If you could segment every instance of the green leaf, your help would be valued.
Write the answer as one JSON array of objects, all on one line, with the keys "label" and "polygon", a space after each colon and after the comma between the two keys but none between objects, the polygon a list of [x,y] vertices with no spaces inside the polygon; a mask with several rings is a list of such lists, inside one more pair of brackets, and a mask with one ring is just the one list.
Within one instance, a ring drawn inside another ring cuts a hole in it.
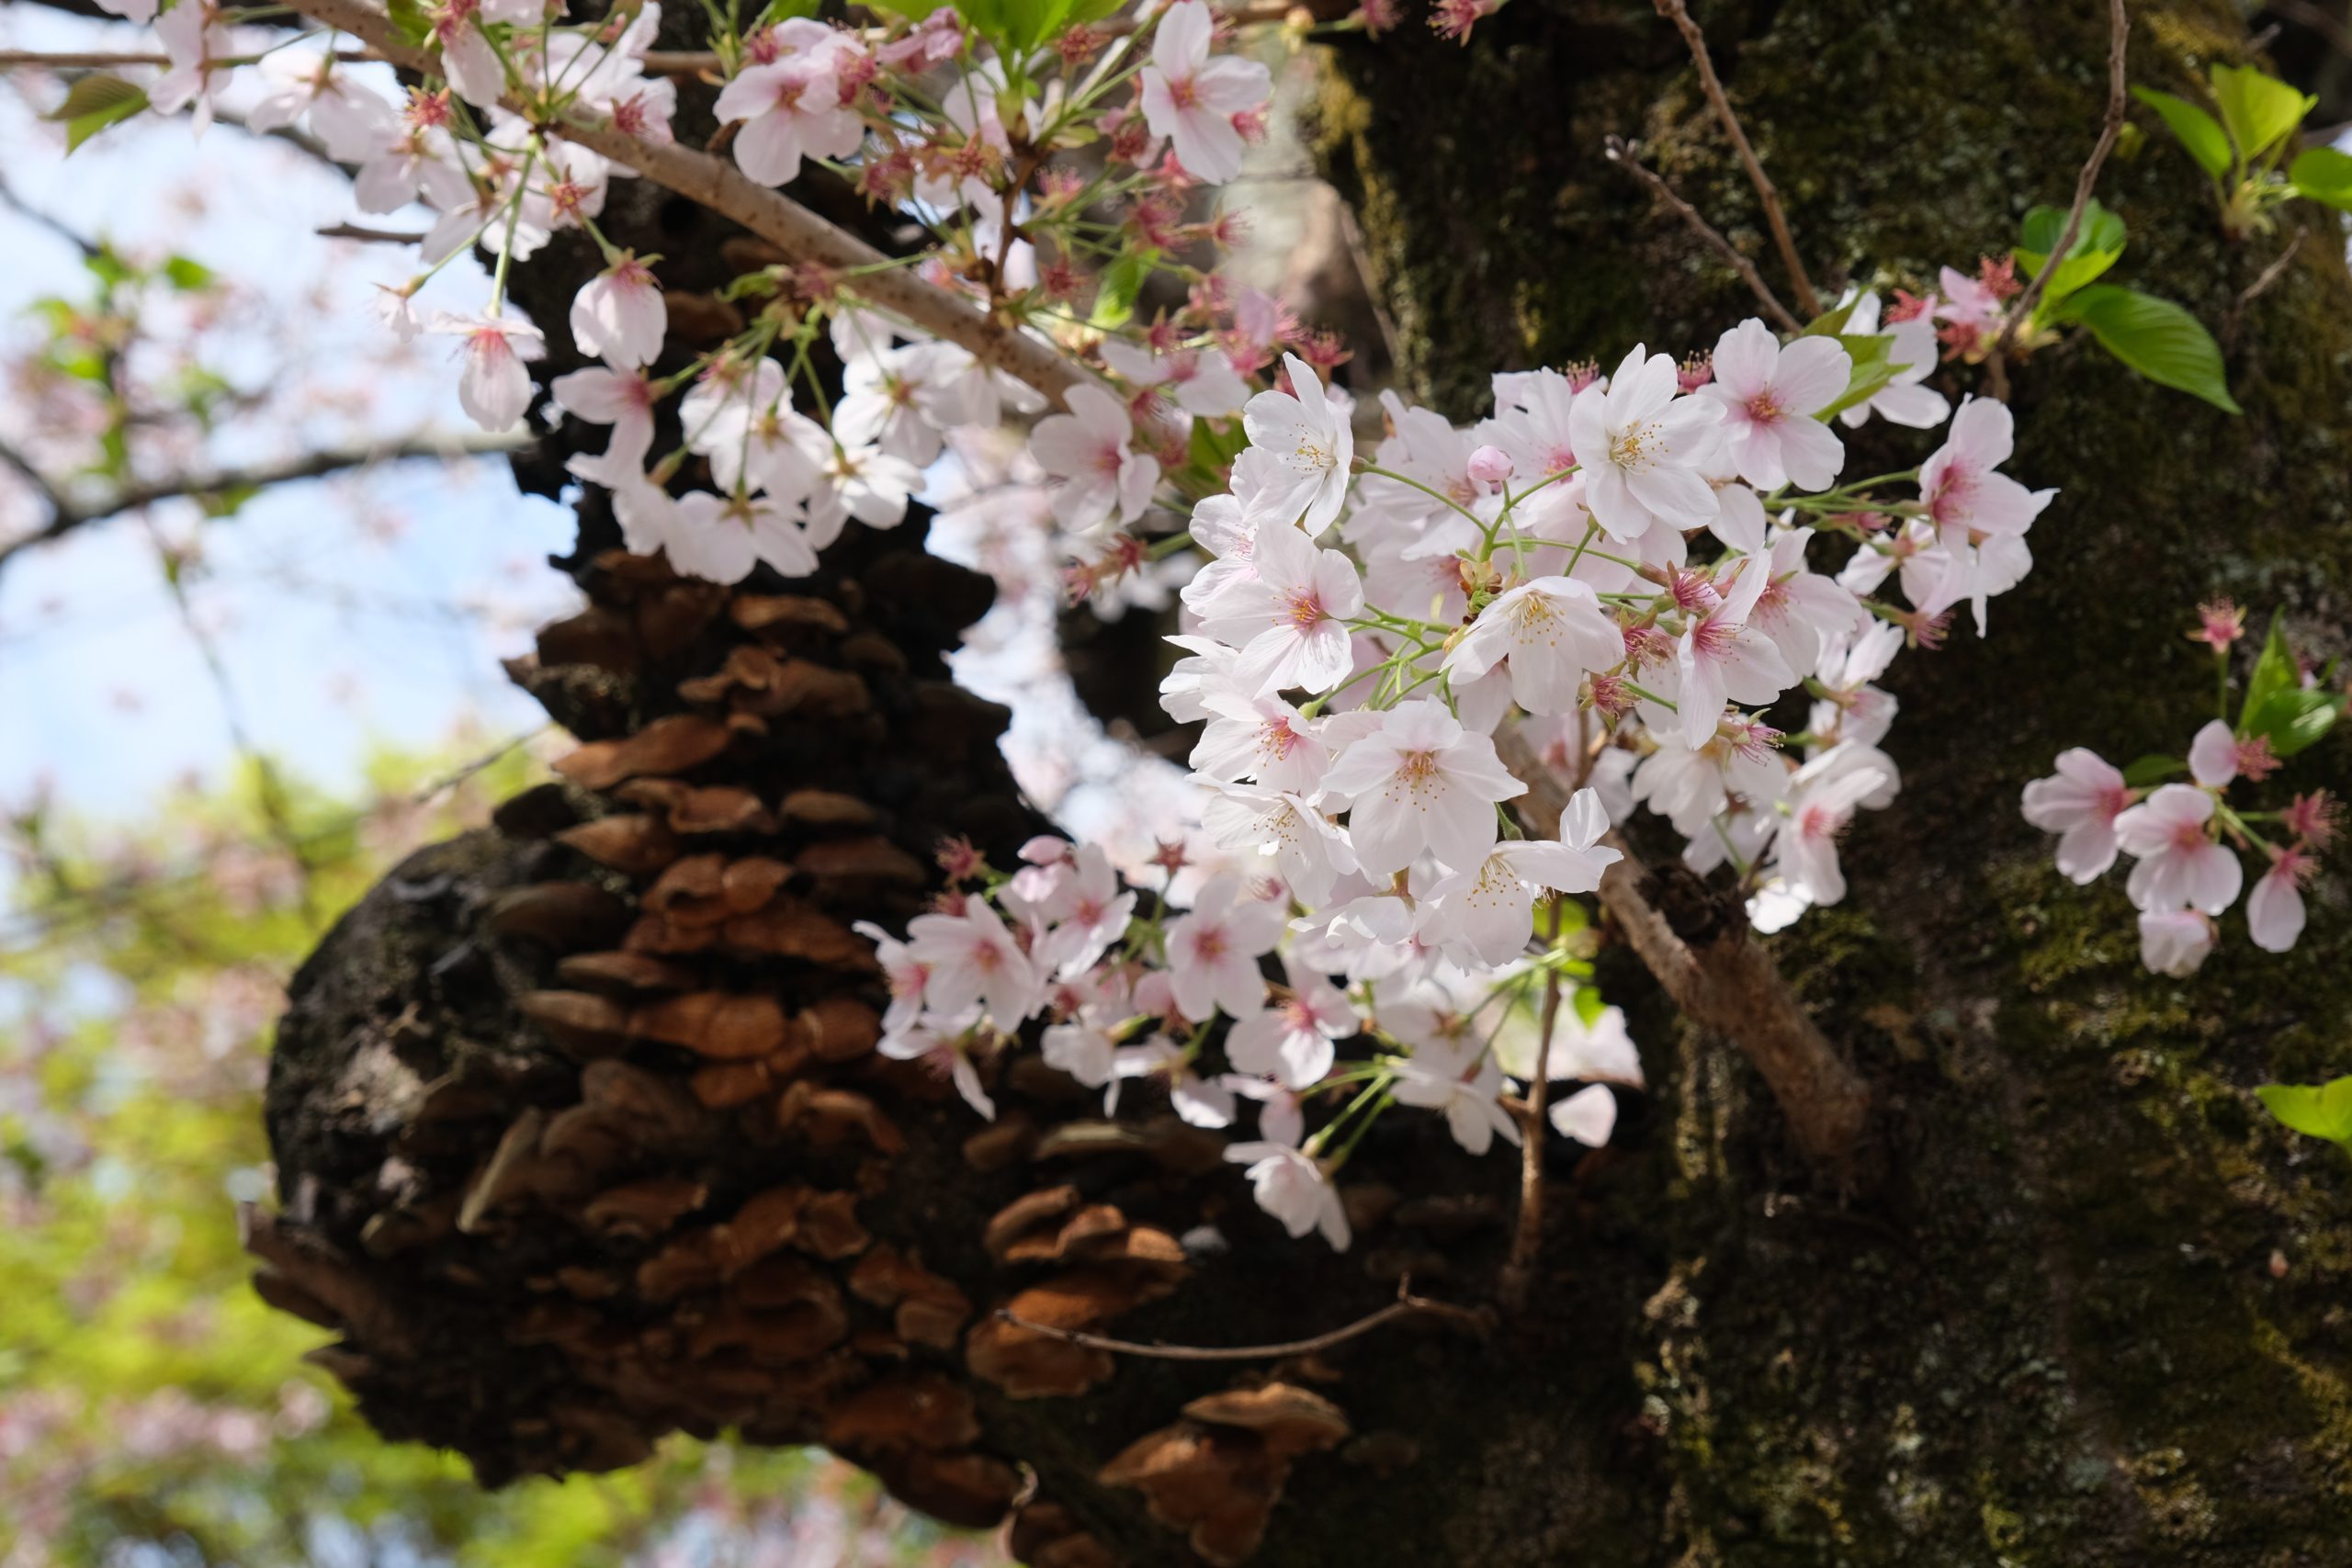
[{"label": "green leaf", "polygon": [[[918,21],[937,10],[947,7],[951,0],[863,0],[869,7]],[[780,3],[797,4],[801,0],[780,0]]]},{"label": "green leaf", "polygon": [[2232,164],[2231,143],[2222,125],[2203,109],[2177,96],[2150,88],[2134,86],[2132,95],[2155,110],[2200,167],[2212,176],[2221,177]]},{"label": "green leaf", "polygon": [[[2073,245],[2046,285],[2035,312],[2038,319],[2048,321],[2059,301],[2095,280],[2111,267],[2125,248],[2126,231],[2121,219],[2094,200],[2087,205]],[[2030,277],[2039,276],[2064,231],[2067,210],[2043,205],[2033,209],[2025,220],[2020,244],[2011,253]]]},{"label": "green leaf", "polygon": [[111,73],[95,72],[74,80],[59,107],[42,118],[66,125],[68,154],[107,127],[133,116],[149,106],[146,89]]},{"label": "green leaf", "polygon": [[191,258],[176,254],[170,257],[164,265],[163,274],[174,288],[185,292],[194,292],[209,288],[214,283],[215,276],[211,270]]},{"label": "green leaf", "polygon": [[1848,389],[1836,401],[1816,412],[1814,417],[1825,423],[1849,408],[1857,406],[1885,388],[1896,373],[1908,367],[1890,363],[1890,355],[1894,340],[1891,334],[1839,334],[1838,340],[1849,355],[1852,365]]},{"label": "green leaf", "polygon": [[2300,194],[2338,209],[2352,211],[2352,156],[2331,147],[2312,147],[2300,153],[2290,167],[2288,178]]},{"label": "green leaf", "polygon": [[[2122,220],[2094,198],[2086,207],[2084,217],[2070,254],[2091,251],[2120,251],[2126,243],[2127,231]],[[2025,249],[2043,257],[2054,248],[2064,231],[2068,209],[2044,205],[2030,210],[2023,223],[2020,243]]]},{"label": "green leaf", "polygon": [[2188,765],[2183,760],[2154,753],[2143,755],[2121,771],[2125,784],[2134,788],[2145,788],[2187,773]]},{"label": "green leaf", "polygon": [[2246,729],[2250,737],[2267,739],[2273,755],[2282,759],[2293,757],[2315,744],[2327,734],[2344,710],[2345,699],[2324,689],[2295,687],[2272,694],[2254,713]]},{"label": "green leaf", "polygon": [[2254,68],[2215,65],[2211,70],[2211,85],[2223,122],[2243,157],[2250,164],[2286,139],[2318,100]]},{"label": "green leaf", "polygon": [[1190,457],[1208,474],[1215,475],[1222,471],[1248,445],[1247,434],[1238,419],[1214,420],[1197,418],[1193,422],[1190,442]]},{"label": "green leaf", "polygon": [[1159,257],[1157,249],[1148,247],[1120,257],[1099,275],[1096,298],[1089,324],[1106,332],[1125,323],[1133,314],[1135,302]]},{"label": "green leaf", "polygon": [[2251,735],[2251,720],[2277,694],[2300,688],[2300,671],[2285,636],[2282,613],[2274,612],[2263,648],[2248,681],[2236,728],[2240,735]]},{"label": "green leaf", "polygon": [[1800,335],[1806,336],[1837,336],[1842,334],[1847,324],[1860,302],[1860,295],[1853,299],[1821,315],[1806,325]]},{"label": "green leaf", "polygon": [[2054,321],[2084,323],[2115,357],[2145,378],[2191,394],[2233,415],[2243,412],[2228,392],[2220,350],[2207,329],[2180,305],[2139,291],[2109,285],[2093,285],[2064,299],[2051,317]]},{"label": "green leaf", "polygon": [[389,0],[388,16],[397,32],[413,47],[424,47],[432,34],[431,20],[418,0]]},{"label": "green leaf", "polygon": [[2294,1131],[2332,1141],[2352,1152],[2352,1077],[2345,1077],[2321,1086],[2266,1085],[2256,1087],[2256,1095],[2278,1121]]}]

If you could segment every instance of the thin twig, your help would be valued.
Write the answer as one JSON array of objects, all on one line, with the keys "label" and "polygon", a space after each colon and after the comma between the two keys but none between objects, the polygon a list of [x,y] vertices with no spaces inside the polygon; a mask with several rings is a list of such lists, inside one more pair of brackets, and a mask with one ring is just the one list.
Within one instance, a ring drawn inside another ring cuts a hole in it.
[{"label": "thin twig", "polygon": [[2071,252],[2078,235],[2102,165],[2116,142],[2124,119],[2127,95],[2126,48],[2130,25],[2123,0],[2109,0],[2109,96],[2098,139],[2079,174],[2070,212],[2060,237],[2037,273],[2011,306],[1988,357],[1996,371],[2055,273]]},{"label": "thin twig", "polygon": [[45,229],[76,248],[85,259],[94,260],[103,254],[99,244],[57,218],[24,200],[4,181],[0,181],[0,202],[24,218]]},{"label": "thin twig", "polygon": [[2298,229],[2279,254],[2235,299],[2225,318],[2220,342],[2225,350],[2234,348],[2241,331],[2243,315],[2248,306],[2279,281],[2308,235],[2309,231]]},{"label": "thin twig", "polygon": [[1430,1317],[1458,1324],[1481,1336],[1489,1329],[1488,1319],[1475,1310],[1417,1297],[1401,1284],[1397,1301],[1350,1325],[1309,1338],[1282,1343],[1243,1347],[1210,1348],[1128,1341],[1040,1324],[1016,1314],[1009,1308],[999,1308],[996,1317],[1014,1326],[1080,1347],[1141,1358],[1193,1362],[1270,1359],[1318,1353],[1368,1333],[1389,1323],[1410,1317]]},{"label": "thin twig", "polygon": [[319,237],[375,243],[413,244],[421,242],[425,236],[423,232],[383,230],[346,222],[343,222],[313,231]]},{"label": "thin twig", "polygon": [[0,459],[29,475],[51,504],[51,515],[40,528],[0,546],[0,570],[21,552],[53,542],[90,524],[175,498],[215,496],[316,478],[384,462],[493,455],[516,449],[524,444],[510,437],[426,434],[396,442],[316,451],[277,462],[182,475],[130,486],[81,506],[69,503],[15,451],[0,451]]},{"label": "thin twig", "polygon": [[[1548,1091],[1548,1059],[1562,998],[1561,974],[1556,964],[1547,970],[1537,1039],[1523,1100],[1516,1108],[1521,1129],[1521,1203],[1510,1247],[1500,1276],[1500,1293],[1505,1310],[1517,1315],[1527,1304],[1541,1248],[1544,1218],[1545,1103]],[[1556,949],[1562,923],[1561,898],[1555,893],[1551,899],[1550,944]]]},{"label": "thin twig", "polygon": [[1754,264],[1735,247],[1727,238],[1713,227],[1692,205],[1676,193],[1665,178],[1638,161],[1638,148],[1613,135],[1605,141],[1605,156],[1634,173],[1693,230],[1720,252],[1748,285],[1766,311],[1781,325],[1792,333],[1802,333],[1803,325],[1770,288]]},{"label": "thin twig", "polygon": [[[918,277],[910,269],[791,199],[743,175],[733,164],[683,145],[646,141],[602,124],[566,121],[547,126],[548,132],[588,148],[661,186],[740,224],[797,259],[840,270],[845,286],[870,303],[970,352],[982,365],[1005,371],[1059,405],[1071,387],[1095,384],[1093,374],[1045,340],[982,312],[965,298]],[[384,13],[360,0],[293,0],[292,9],[362,39],[398,65],[423,73],[435,70],[434,57],[404,41]],[[543,118],[524,99],[508,98],[504,106],[529,119]]]},{"label": "thin twig", "polygon": [[[1613,831],[1601,840],[1622,857],[1603,872],[1599,900],[1677,1008],[1696,1025],[1724,1037],[1757,1066],[1786,1117],[1794,1144],[1813,1162],[1848,1175],[1868,1118],[1871,1092],[1854,1067],[1813,1021],[1766,950],[1752,940],[1743,919],[1693,946],[1642,891],[1650,873],[1628,841]],[[1495,738],[1503,765],[1529,783],[1528,792],[1510,804],[1537,837],[1555,837],[1570,794],[1567,782],[1537,754],[1523,730],[1513,727]]]},{"label": "thin twig", "polygon": [[1800,257],[1778,195],[1730,105],[1721,81],[1714,69],[1702,30],[1690,15],[1685,0],[1653,0],[1656,10],[1679,28],[1701,77],[1702,87],[1758,196],[1776,244],[1794,288],[1797,305],[1808,318],[1821,314],[1820,302]]}]

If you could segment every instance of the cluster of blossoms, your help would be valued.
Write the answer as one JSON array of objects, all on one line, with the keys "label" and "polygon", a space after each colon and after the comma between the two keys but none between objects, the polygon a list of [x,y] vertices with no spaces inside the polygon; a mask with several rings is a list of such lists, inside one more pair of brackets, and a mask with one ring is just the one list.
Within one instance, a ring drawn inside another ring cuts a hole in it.
[{"label": "cluster of blossoms", "polygon": [[2125,890],[2138,912],[2142,961],[2150,971],[2182,977],[2198,970],[2219,941],[2217,919],[2246,892],[2243,852],[2258,852],[2264,865],[2245,902],[2246,931],[2257,948],[2276,954],[2292,949],[2307,920],[2301,889],[2339,826],[2338,802],[2324,789],[2294,795],[2284,807],[2265,810],[2231,804],[2234,788],[2259,786],[2287,760],[2323,738],[2346,708],[2346,697],[2289,648],[2276,621],[2232,720],[2230,714],[2230,649],[2244,637],[2244,613],[2225,599],[2201,607],[2200,625],[2189,637],[2212,648],[2219,679],[2220,715],[2195,733],[2185,758],[2150,754],[2120,771],[2087,749],[2073,748],[2057,756],[2054,774],[2026,785],[2024,813],[2031,823],[2059,835],[2057,867],[2078,885],[2095,881],[2125,854],[2133,858]]},{"label": "cluster of blossoms", "polygon": [[[1161,691],[1171,717],[1204,727],[1189,761],[1202,813],[1193,853],[1171,851],[1147,910],[1100,847],[1041,839],[1010,874],[951,856],[952,897],[899,937],[870,927],[894,988],[883,1049],[940,1066],[984,1115],[992,1061],[1035,1034],[1048,1063],[1106,1098],[1144,1078],[1198,1125],[1256,1124],[1229,1152],[1293,1234],[1348,1239],[1331,1175],[1390,1106],[1436,1110],[1465,1149],[1520,1140],[1505,1075],[1586,1086],[1547,1108],[1563,1135],[1600,1144],[1640,1067],[1619,1021],[1581,981],[1576,905],[1621,855],[1603,840],[1641,809],[1671,825],[1695,871],[1728,870],[1765,931],[1845,897],[1839,836],[1901,787],[1885,740],[1897,704],[1877,682],[1905,647],[1937,647],[1962,604],[1983,635],[1989,604],[2031,568],[2026,535],[2051,498],[2006,475],[2012,416],[1998,400],[1950,401],[1924,383],[1939,357],[1978,358],[2000,331],[2015,275],[1945,269],[1935,295],[1856,295],[1788,341],[1751,319],[1685,361],[1636,347],[1605,377],[1595,364],[1497,374],[1491,415],[1465,427],[1384,393],[1380,438],[1360,455],[1353,403],[1326,378],[1345,354],[1200,260],[1237,237],[1230,213],[1198,216],[1199,187],[1233,180],[1272,96],[1267,67],[1220,47],[1221,20],[1200,0],[1041,39],[970,29],[951,8],[866,31],[797,17],[712,39],[728,80],[712,106],[744,175],[777,186],[819,164],[934,235],[923,252],[847,271],[779,263],[743,274],[727,291],[748,322],[724,343],[664,372],[667,310],[650,258],[615,248],[596,226],[616,164],[538,128],[574,120],[666,141],[677,88],[646,63],[661,15],[651,0],[594,26],[563,27],[536,0],[444,0],[422,13],[447,79],[393,109],[322,53],[272,51],[260,125],[302,121],[360,172],[368,210],[429,205],[428,270],[479,244],[498,258],[482,311],[419,321],[416,276],[384,293],[389,323],[461,337],[460,400],[485,429],[511,429],[528,411],[539,331],[503,310],[508,271],[564,229],[582,230],[607,262],[571,306],[571,336],[602,363],[554,380],[557,405],[611,435],[572,471],[609,491],[628,547],[707,580],[807,574],[848,523],[893,527],[957,438],[1031,421],[1023,476],[1072,555],[1068,592],[1100,606],[1152,603],[1182,573],[1182,653]],[[2259,769],[2260,721],[2241,716],[2144,803],[2081,752],[2028,795],[2038,819],[2069,830],[2069,869],[2141,855],[2132,883],[2167,969],[2238,892],[2236,863],[2207,829],[2252,834],[2219,792]],[[1091,367],[1052,412],[1031,389],[860,297],[861,274],[900,266]],[[2333,820],[2317,797],[2299,803],[2250,909],[2258,940],[2283,946],[2301,919],[2294,884]],[[202,0],[178,0],[158,21],[187,102],[203,103],[235,46]],[[1873,419],[1943,435],[1917,469],[1848,480],[1841,434]],[[1555,836],[1531,838],[1507,809],[1541,766],[1575,789]],[[1462,34],[1494,5],[1440,6]]]},{"label": "cluster of blossoms", "polygon": [[[1294,1229],[1345,1237],[1330,1173],[1390,1104],[1441,1110],[1465,1148],[1517,1140],[1501,1052],[1538,987],[1574,964],[1566,946],[1535,936],[1541,909],[1593,888],[1618,854],[1602,838],[1641,805],[1675,825],[1696,868],[1733,865],[1761,923],[1843,897],[1837,839],[1856,810],[1892,800],[1899,774],[1882,750],[1894,702],[1871,683],[1907,641],[1935,643],[1951,611],[2012,587],[2030,563],[2021,538],[2048,500],[1997,471],[2009,452],[2009,412],[1996,401],[1950,408],[1893,349],[1934,356],[1934,339],[1838,332],[1877,308],[1866,296],[1789,344],[1749,320],[1689,364],[1636,349],[1606,378],[1588,367],[1498,376],[1494,416],[1466,429],[1385,397],[1386,434],[1369,461],[1356,455],[1352,408],[1298,355],[1241,411],[1241,444],[1179,538],[1210,558],[1183,588],[1182,658],[1162,687],[1170,716],[1204,726],[1192,759],[1216,868],[1184,914],[1140,916],[1100,852],[1041,840],[1023,870],[883,942],[898,995],[886,1050],[936,1060],[986,1104],[976,1062],[1042,1016],[1046,1060],[1114,1100],[1125,1079],[1152,1077],[1188,1119],[1222,1127],[1253,1101],[1259,1137],[1236,1146],[1265,1205]],[[1145,518],[1158,478],[1130,412],[1160,394],[1153,370],[1106,359],[1136,389],[1128,403],[1085,389],[1035,427],[1031,446],[1065,525],[1114,531],[1097,583],[1151,552],[1114,530]],[[1590,1030],[1555,1035],[1544,1079],[1589,1081],[1550,1111],[1564,1134],[1600,1143],[1614,1120],[1608,1082],[1639,1083],[1631,1052],[1593,1054]],[[1844,486],[1837,420],[1879,415],[1950,431],[1920,469]],[[1503,762],[1495,737],[1524,726],[1516,746],[1579,784],[1556,837],[1529,839],[1501,808],[1527,787]],[[1839,571],[1813,570],[1807,551],[1824,535],[1856,543]],[[1786,698],[1807,718],[1786,736],[1765,716]],[[1871,597],[1894,579],[1908,604]],[[1310,1110],[1340,1108],[1310,1134]]]},{"label": "cluster of blossoms", "polygon": [[[858,273],[902,266],[1028,331],[1094,343],[1126,321],[1135,292],[1154,276],[1180,284],[1183,308],[1099,347],[1142,389],[1129,410],[1091,388],[1069,400],[1090,423],[1058,452],[1069,474],[1100,461],[1105,431],[1125,445],[1139,422],[1153,450],[1125,458],[1111,487],[1130,519],[1186,453],[1186,423],[1196,414],[1233,414],[1249,393],[1242,378],[1302,334],[1283,311],[1188,259],[1238,237],[1235,218],[1190,219],[1195,188],[1235,177],[1246,141],[1261,133],[1272,88],[1267,66],[1218,49],[1218,25],[1202,0],[1183,0],[1120,30],[1073,26],[1048,41],[979,36],[947,8],[886,29],[853,30],[802,17],[712,39],[729,76],[715,105],[738,167],[759,183],[783,185],[817,163],[851,180],[871,202],[921,217],[937,240],[927,251],[849,271],[779,265],[740,277],[729,293],[753,318],[740,333],[673,372],[658,373],[668,317],[653,263],[609,243],[598,227],[611,177],[630,171],[537,127],[566,122],[607,127],[652,143],[670,141],[676,84],[644,68],[662,19],[658,0],[624,7],[605,23],[562,27],[542,0],[443,0],[422,14],[444,77],[394,107],[332,53],[297,41],[243,54],[224,14],[205,0],[107,0],[122,16],[153,23],[174,65],[150,92],[157,107],[208,109],[238,66],[257,62],[270,89],[248,118],[258,130],[306,124],[334,156],[356,165],[358,206],[383,214],[420,201],[438,215],[420,247],[425,270],[383,290],[382,316],[404,339],[425,330],[459,338],[459,402],[486,431],[512,430],[529,410],[544,333],[505,308],[508,272],[564,229],[584,231],[608,263],[571,306],[572,339],[603,363],[553,383],[562,411],[612,431],[604,453],[573,462],[578,476],[611,489],[628,546],[712,581],[737,581],[759,564],[802,575],[847,521],[894,526],[951,432],[1039,412],[1037,394],[954,345],[857,302]],[[478,246],[497,257],[490,299],[478,313],[421,315],[415,297],[435,272]],[[826,346],[847,371],[831,401]],[[1085,148],[1083,169],[1055,161]],[[676,444],[655,452],[674,418]]]},{"label": "cluster of blossoms", "polygon": [[[1535,1048],[1521,1016],[1531,992],[1588,973],[1561,942],[1528,953],[1537,885],[1589,892],[1618,852],[1595,843],[1607,826],[1595,794],[1586,789],[1572,803],[1566,840],[1498,844],[1487,810],[1488,850],[1466,857],[1477,870],[1427,890],[1416,902],[1428,912],[1451,908],[1466,935],[1445,947],[1384,944],[1372,930],[1400,931],[1378,898],[1304,915],[1295,888],[1253,868],[1217,870],[1181,911],[1158,896],[1145,910],[1100,849],[1044,836],[1023,847],[1021,870],[1001,875],[956,845],[942,857],[957,889],[910,922],[904,941],[869,924],[893,993],[881,1048],[888,1056],[932,1064],[980,1115],[994,1116],[980,1064],[1018,1043],[1023,1023],[1041,1019],[1043,1061],[1103,1096],[1105,1114],[1115,1111],[1126,1083],[1152,1079],[1188,1123],[1229,1128],[1246,1100],[1256,1106],[1257,1138],[1229,1145],[1227,1158],[1245,1165],[1261,1203],[1296,1236],[1317,1228],[1336,1248],[1348,1246],[1348,1222],[1329,1177],[1386,1107],[1396,1104],[1441,1112],[1457,1142],[1475,1154],[1521,1134],[1504,1105],[1503,1050]],[[1551,1122],[1564,1135],[1605,1144],[1616,1119],[1609,1084],[1641,1087],[1639,1061],[1620,1013],[1577,989],[1549,1038],[1545,1080],[1587,1085],[1551,1107]],[[1308,1135],[1309,1107],[1345,1096],[1346,1106]],[[1482,737],[1486,776],[1515,794]],[[1265,966],[1278,953],[1283,980],[1270,983]],[[1162,863],[1171,881],[1183,861],[1172,852]]]}]

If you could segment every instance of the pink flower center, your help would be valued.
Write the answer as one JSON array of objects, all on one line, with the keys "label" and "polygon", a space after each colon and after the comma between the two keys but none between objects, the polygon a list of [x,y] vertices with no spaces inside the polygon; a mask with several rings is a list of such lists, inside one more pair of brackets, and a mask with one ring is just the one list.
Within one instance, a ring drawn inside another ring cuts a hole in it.
[{"label": "pink flower center", "polygon": [[1780,422],[1788,416],[1774,389],[1768,388],[1748,398],[1745,404],[1745,411],[1749,420],[1758,424],[1770,425]]},{"label": "pink flower center", "polygon": [[1328,618],[1317,592],[1310,589],[1293,592],[1284,597],[1288,620],[1295,627],[1303,630],[1312,627]]},{"label": "pink flower center", "polygon": [[2201,852],[2208,844],[2204,824],[2199,820],[2183,819],[2174,824],[2170,836],[2173,851],[2183,853],[2194,853]]},{"label": "pink flower center", "polygon": [[1193,76],[1169,78],[1168,88],[1172,105],[1180,110],[1188,110],[1199,107],[1201,101],[1196,81]]}]

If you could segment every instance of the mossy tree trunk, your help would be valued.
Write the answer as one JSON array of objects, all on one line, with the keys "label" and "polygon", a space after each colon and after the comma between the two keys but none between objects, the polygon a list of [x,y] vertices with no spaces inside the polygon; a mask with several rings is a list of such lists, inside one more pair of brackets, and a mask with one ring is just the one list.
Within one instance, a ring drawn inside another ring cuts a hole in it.
[{"label": "mossy tree trunk", "polygon": [[[313,960],[280,1041],[270,1110],[288,1213],[260,1237],[281,1297],[345,1329],[339,1365],[386,1432],[458,1446],[492,1475],[620,1463],[669,1427],[834,1443],[927,1507],[977,1522],[1004,1511],[1013,1461],[1038,1475],[1015,1545],[1043,1568],[1194,1562],[1175,1513],[1211,1558],[1297,1567],[2060,1563],[2074,1568],[2352,1565],[2352,1168],[2267,1122],[2249,1089],[2352,1066],[2341,881],[2319,888],[2310,941],[2282,960],[2231,940],[2193,982],[2147,976],[2120,895],[2067,886],[2016,812],[2018,788],[2071,743],[2120,758],[2186,743],[2211,675],[2179,634],[2199,598],[2224,592],[2338,641],[2352,556],[2352,284],[2328,222],[2235,334],[2236,420],[2067,347],[2016,371],[2019,476],[2064,491],[2034,531],[2035,575],[1993,608],[1993,633],[1901,664],[1903,798],[1854,834],[1854,897],[1778,940],[1784,966],[1875,1088],[1878,1185],[1841,1194],[1807,1176],[1756,1077],[1721,1042],[1690,1036],[1621,950],[1603,954],[1603,985],[1633,1009],[1655,1091],[1615,1151],[1560,1168],[1533,1306],[1484,1336],[1396,1325],[1273,1369],[1341,1409],[1353,1436],[1335,1451],[1179,1408],[1263,1368],[1081,1356],[1006,1333],[989,1308],[1195,1346],[1284,1342],[1341,1325],[1390,1299],[1396,1277],[1463,1303],[1491,1300],[1516,1174],[1400,1127],[1368,1143],[1351,1174],[1413,1195],[1342,1258],[1272,1235],[1228,1169],[1150,1109],[1107,1131],[1044,1074],[998,1079],[1013,1131],[985,1136],[956,1103],[827,1026],[879,996],[836,922],[913,908],[910,862],[953,828],[1003,853],[1028,827],[988,745],[992,716],[943,695],[937,653],[978,607],[895,540],[853,539],[789,606],[682,591],[626,562],[583,573],[599,609],[544,645],[530,682],[585,739],[624,738],[667,716],[732,728],[716,751],[670,737],[641,773],[754,795],[763,811],[694,842],[732,866],[789,867],[790,937],[678,934],[695,897],[674,841],[624,865],[546,839],[567,825],[680,810],[600,767],[390,879]],[[1598,154],[1605,134],[1645,134],[1668,176],[1774,274],[1751,197],[1705,117],[1679,43],[1639,0],[1519,0],[1461,50],[1408,35],[1339,54],[1318,127],[1326,163],[1358,208],[1409,375],[1451,414],[1479,412],[1489,371],[1708,340],[1749,308],[1737,280]],[[1817,278],[1879,266],[1907,283],[2002,247],[2028,206],[2064,200],[2102,100],[2103,4],[1792,0],[1702,12]],[[2221,322],[2284,238],[2225,243],[2186,158],[2154,140],[2102,184],[2133,235],[2120,275]],[[2169,84],[2245,44],[2226,6],[2135,6],[2134,78]],[[788,1037],[755,1057],[662,1003],[679,991],[775,997]],[[840,1194],[857,1223],[771,1226],[770,1258],[739,1254],[779,1189],[795,1214]],[[1170,1430],[1164,1488],[1103,1483],[1113,1455]],[[880,1247],[922,1261],[928,1316],[859,1265]],[[582,958],[652,910],[660,964]],[[1872,436],[1854,461],[1907,468],[1919,450]],[[2338,743],[2298,762],[2308,785],[2344,769]]]}]

